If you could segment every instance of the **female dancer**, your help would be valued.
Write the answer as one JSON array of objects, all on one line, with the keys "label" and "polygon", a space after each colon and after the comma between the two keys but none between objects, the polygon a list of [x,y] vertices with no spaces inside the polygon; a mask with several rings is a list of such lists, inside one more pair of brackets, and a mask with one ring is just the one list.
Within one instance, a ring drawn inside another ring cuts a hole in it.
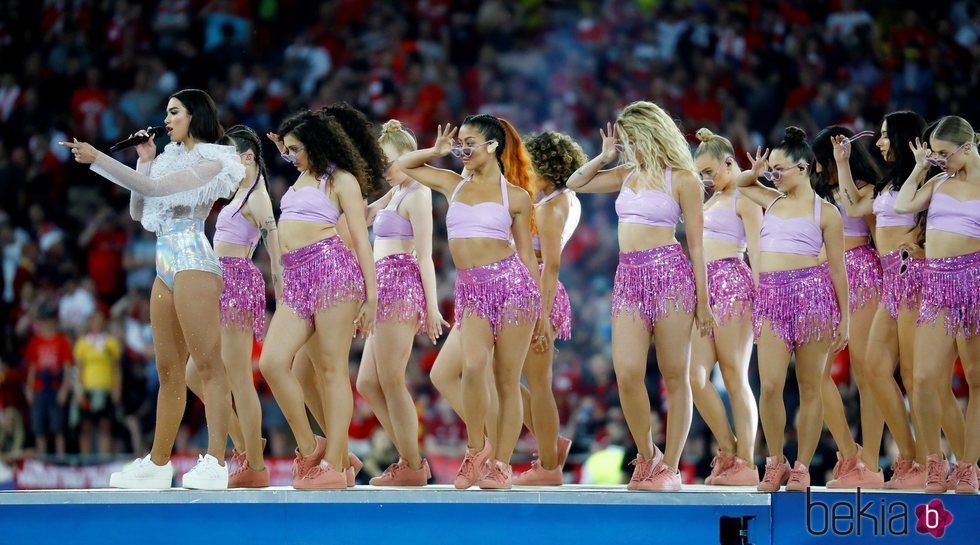
[{"label": "female dancer", "polygon": [[[567,183],[572,190],[587,192],[620,192],[615,204],[619,222],[620,259],[616,274],[613,295],[612,344],[614,365],[624,413],[639,451],[628,488],[632,490],[679,490],[682,482],[677,467],[688,434],[693,410],[689,373],[690,341],[694,319],[701,336],[709,335],[712,325],[702,244],[703,192],[687,143],[671,117],[657,105],[649,102],[635,102],[626,107],[613,126],[607,126],[607,133],[600,132],[603,139],[601,154],[579,169]],[[666,452],[662,453],[652,441],[650,402],[644,379],[652,333],[661,374],[665,382],[669,405]],[[686,220],[686,234],[691,261],[685,257],[674,233],[682,212]],[[600,168],[617,158],[617,139],[622,139],[625,164],[600,172]]]},{"label": "female dancer", "polygon": [[[859,192],[851,175],[841,174],[838,178],[843,205],[848,216],[855,218],[873,213],[876,219],[875,241],[881,260],[883,278],[881,302],[873,319],[866,351],[868,384],[899,449],[899,456],[892,465],[893,475],[884,487],[899,489],[922,489],[925,485],[926,454],[922,445],[914,440],[909,423],[909,412],[894,376],[895,365],[898,361],[903,384],[910,400],[913,427],[919,431],[914,400],[913,351],[921,288],[922,251],[919,241],[922,226],[917,224],[915,214],[899,214],[893,207],[899,191],[914,168],[915,159],[909,147],[921,133],[925,124],[921,116],[913,112],[899,111],[884,116],[877,146],[888,165],[886,173],[876,184],[873,192]],[[942,425],[955,451],[963,443],[962,417],[951,389],[940,396],[945,417]],[[847,167],[842,161],[838,169],[843,172]]]},{"label": "female dancer", "polygon": [[514,485],[545,485],[556,486],[562,484],[562,470],[570,449],[571,441],[559,435],[559,415],[552,387],[552,368],[555,338],[567,340],[571,338],[571,309],[567,292],[558,278],[561,252],[575,230],[581,217],[581,206],[574,193],[564,186],[568,178],[585,163],[586,157],[580,146],[566,134],[552,132],[544,132],[533,136],[525,142],[532,163],[537,192],[540,196],[534,206],[537,232],[532,238],[532,245],[538,258],[541,281],[543,327],[524,363],[524,374],[528,385],[524,419],[538,442],[539,459],[532,461],[531,469],[516,477]]},{"label": "female dancer", "polygon": [[[282,275],[277,227],[266,183],[268,173],[262,154],[260,138],[254,130],[244,125],[236,125],[227,130],[220,143],[235,146],[247,171],[233,199],[218,215],[214,237],[214,248],[223,272],[224,286],[220,299],[221,317],[221,353],[227,369],[235,406],[230,416],[229,430],[237,447],[231,455],[239,465],[229,476],[228,488],[252,488],[269,486],[269,474],[263,459],[264,441],[261,437],[261,411],[259,399],[253,384],[252,361],[253,338],[262,339],[265,331],[265,282],[252,260],[252,255],[261,236],[269,254],[275,293],[280,296]],[[201,380],[193,358],[188,362],[186,382],[190,390],[201,397]]]},{"label": "female dancer", "polygon": [[[713,314],[718,321],[710,337],[692,336],[691,381],[694,403],[719,443],[719,451],[711,465],[712,471],[704,484],[754,486],[759,483],[758,471],[753,461],[758,419],[756,403],[748,379],[748,369],[753,345],[752,310],[755,293],[753,273],[745,261],[746,249],[754,269],[759,267],[759,232],[762,219],[762,209],[740,193],[732,181],[741,173],[730,141],[703,128],[696,132],[700,143],[693,157],[706,186],[713,186],[714,194],[704,205],[704,249],[707,266],[709,294]],[[711,372],[717,360],[731,401],[736,433],[732,430],[722,401],[710,380]]]},{"label": "female dancer", "polygon": [[182,478],[184,488],[225,489],[229,480],[224,458],[231,398],[220,349],[219,328],[219,297],[222,291],[221,268],[202,227],[215,201],[232,194],[246,173],[234,148],[212,144],[223,135],[215,105],[209,94],[197,89],[184,89],[169,97],[165,122],[171,142],[158,158],[153,137],[136,147],[140,158],[134,171],[84,142],[62,143],[71,149],[77,163],[91,164],[94,172],[131,191],[131,216],[157,235],[157,277],[151,290],[151,324],[160,384],[154,442],[150,453],[110,476],[111,487],[170,489],[174,469],[169,459],[185,407],[185,364],[190,354],[197,361],[203,384],[209,439],[208,453]]},{"label": "female dancer", "polygon": [[885,480],[878,463],[884,419],[869,387],[867,353],[868,339],[873,318],[881,297],[882,277],[880,262],[872,243],[869,222],[873,223],[873,215],[850,217],[842,203],[845,199],[839,190],[839,179],[846,176],[862,197],[873,193],[873,181],[880,179],[880,172],[867,149],[860,145],[834,146],[835,141],[855,141],[860,137],[873,135],[870,131],[856,135],[845,127],[831,126],[818,133],[813,145],[816,162],[816,175],[813,182],[814,191],[821,197],[835,204],[841,213],[844,236],[844,259],[848,281],[851,328],[848,349],[851,368],[860,398],[861,434],[865,449],[854,441],[845,413],[839,389],[830,374],[834,355],[830,355],[826,366],[822,387],[824,419],[839,449],[833,479],[826,484],[830,488],[882,488]]},{"label": "female dancer", "polygon": [[[346,468],[350,465],[346,438],[354,406],[348,371],[349,351],[353,335],[358,332],[368,336],[373,329],[377,302],[375,275],[365,221],[364,196],[372,190],[377,181],[368,176],[368,166],[336,119],[322,112],[304,111],[285,120],[277,132],[300,176],[282,198],[279,237],[283,252],[283,305],[276,310],[269,328],[266,344],[260,359],[260,367],[296,438],[297,444],[293,486],[299,489],[345,489],[348,485]],[[311,354],[317,377],[323,384],[327,439],[314,435],[307,417],[301,385],[291,371],[293,356],[312,338]],[[337,235],[336,224],[341,214],[346,215],[354,248],[353,255]]]},{"label": "female dancer", "polygon": [[[925,491],[945,492],[948,465],[940,449],[939,425],[949,419],[941,402],[947,391],[953,363],[958,355],[963,363],[970,390],[965,429],[980,430],[980,156],[976,150],[977,137],[969,123],[959,116],[946,116],[937,124],[927,147],[917,140],[912,149],[917,163],[894,203],[897,212],[919,212],[928,208],[922,299],[915,344],[916,361],[931,363],[915,367],[913,398],[922,434],[919,438],[927,453]],[[980,436],[973,432],[967,436],[963,455],[959,456],[951,479],[957,493],[978,493],[977,460],[980,453]],[[916,182],[931,164],[946,171],[919,187]]]},{"label": "female dancer", "polygon": [[376,329],[366,342],[357,380],[357,389],[365,397],[400,454],[400,460],[369,482],[373,485],[396,486],[424,486],[431,475],[426,461],[422,459],[419,452],[417,411],[405,382],[405,372],[416,334],[425,332],[434,345],[442,333],[443,320],[438,307],[435,272],[432,260],[432,201],[430,189],[409,178],[399,168],[396,161],[402,154],[417,150],[415,138],[395,119],[383,124],[379,143],[389,165],[384,179],[393,188],[384,199],[369,207],[368,224],[373,223],[375,235],[374,255],[376,260],[379,300]]},{"label": "female dancer", "polygon": [[[839,310],[848,308],[848,289],[843,257],[843,228],[839,210],[813,193],[810,181],[814,168],[815,158],[802,130],[790,126],[770,155],[757,150],[751,169],[735,178],[742,193],[766,209],[760,234],[759,287],[755,310],[754,323],[759,350],[759,364],[761,385],[760,410],[764,434],[769,452],[764,477],[756,489],[769,492],[777,491],[788,478],[787,490],[803,492],[811,483],[808,466],[815,451],[823,423],[821,382],[829,354],[839,352],[847,342],[850,315]],[[789,361],[794,352],[800,395],[798,426],[799,445],[796,462],[791,470],[783,454],[786,415],[783,394]],[[774,182],[776,189],[765,187],[756,180],[765,174]],[[827,260],[821,263],[820,254],[825,245]],[[772,170],[766,172],[767,158]]]},{"label": "female dancer", "polygon": [[[510,460],[522,426],[520,376],[533,329],[540,331],[540,296],[531,239],[533,220],[528,159],[519,135],[509,123],[487,114],[467,117],[459,129],[460,145],[453,146],[452,140],[457,131],[450,126],[440,127],[434,147],[405,154],[398,161],[399,166],[410,177],[446,195],[451,203],[446,218],[452,256],[457,267],[455,325],[460,331],[460,343],[464,356],[462,377],[463,413],[468,435],[468,448],[454,485],[462,490],[478,483],[481,488],[504,489],[512,487]],[[492,377],[499,401],[497,440],[492,452],[484,433],[489,397],[487,382]],[[452,171],[433,168],[424,163],[451,153],[460,156],[469,175],[465,178]],[[512,235],[516,250],[508,243]],[[510,185],[508,178],[522,185]]]}]

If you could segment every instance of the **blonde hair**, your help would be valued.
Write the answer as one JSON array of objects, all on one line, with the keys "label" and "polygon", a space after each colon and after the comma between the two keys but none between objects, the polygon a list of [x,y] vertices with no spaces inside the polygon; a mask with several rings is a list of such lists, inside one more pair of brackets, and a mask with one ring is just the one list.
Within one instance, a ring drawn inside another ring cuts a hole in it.
[{"label": "blonde hair", "polygon": [[720,160],[728,156],[734,157],[734,149],[732,144],[727,138],[715,134],[710,130],[706,128],[701,128],[696,132],[696,136],[700,142],[694,154],[694,158],[707,155]]},{"label": "blonde hair", "polygon": [[931,136],[940,140],[944,140],[957,145],[962,145],[968,143],[975,143],[980,141],[980,134],[976,133],[970,123],[960,116],[950,115],[942,118],[936,125]]},{"label": "blonde hair", "polygon": [[[697,178],[698,176],[689,145],[675,122],[663,109],[653,103],[645,101],[637,101],[627,106],[617,119],[616,126],[619,137],[624,146],[623,156],[625,164],[644,170],[663,168],[669,166],[674,170],[686,171]],[[638,161],[637,156],[643,157],[644,162]]]},{"label": "blonde hair", "polygon": [[398,151],[403,153],[417,150],[417,142],[414,136],[410,131],[403,127],[400,121],[393,118],[382,125],[381,134],[378,139],[379,146],[391,145]]}]

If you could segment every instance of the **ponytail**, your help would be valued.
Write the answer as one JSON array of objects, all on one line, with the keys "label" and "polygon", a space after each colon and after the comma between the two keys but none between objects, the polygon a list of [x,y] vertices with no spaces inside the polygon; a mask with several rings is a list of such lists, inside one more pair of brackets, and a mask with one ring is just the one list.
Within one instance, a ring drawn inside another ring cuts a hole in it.
[{"label": "ponytail", "polygon": [[[513,126],[506,120],[498,118],[505,131],[505,142],[500,159],[505,178],[512,183],[527,191],[533,204],[535,194],[531,173],[532,164],[530,158],[519,134]],[[532,233],[536,232],[535,214],[531,213],[530,224]]]}]

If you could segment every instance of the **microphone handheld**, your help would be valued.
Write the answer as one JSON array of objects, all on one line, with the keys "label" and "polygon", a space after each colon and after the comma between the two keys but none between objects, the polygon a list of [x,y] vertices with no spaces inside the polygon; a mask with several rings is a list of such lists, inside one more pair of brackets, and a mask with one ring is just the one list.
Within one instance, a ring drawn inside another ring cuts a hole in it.
[{"label": "microphone handheld", "polygon": [[161,126],[148,128],[147,131],[148,135],[137,135],[122,141],[116,143],[109,148],[112,153],[118,151],[147,142],[150,138],[149,134],[155,137],[159,137],[166,134],[166,128]]}]

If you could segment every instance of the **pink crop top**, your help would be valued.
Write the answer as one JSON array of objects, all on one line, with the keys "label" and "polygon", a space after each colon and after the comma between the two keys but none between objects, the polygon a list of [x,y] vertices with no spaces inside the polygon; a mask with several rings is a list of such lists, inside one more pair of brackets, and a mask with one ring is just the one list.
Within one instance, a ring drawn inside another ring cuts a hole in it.
[{"label": "pink crop top", "polygon": [[472,175],[460,181],[450,198],[450,203],[446,217],[448,239],[467,238],[486,238],[502,240],[506,241],[510,239],[512,220],[509,210],[509,200],[506,179],[501,175],[500,183],[503,203],[483,202],[471,205],[454,201],[456,196],[465,183],[472,179]]},{"label": "pink crop top", "polygon": [[877,220],[876,227],[912,227],[916,225],[916,219],[915,214],[897,214],[894,210],[894,205],[899,191],[890,190],[881,193],[874,199],[873,206],[873,212]]},{"label": "pink crop top", "polygon": [[737,213],[736,208],[739,191],[735,188],[730,207],[714,206],[704,211],[703,237],[707,238],[732,242],[739,245],[739,251],[744,252],[747,247],[747,239],[744,224]]},{"label": "pink crop top", "polygon": [[619,194],[615,202],[615,209],[620,223],[635,223],[657,227],[675,227],[681,215],[680,206],[672,196],[672,172],[671,167],[667,165],[665,173],[665,181],[666,191],[661,191],[656,189],[635,191],[627,185],[630,179],[637,171],[633,170],[625,179]]},{"label": "pink crop top", "polygon": [[419,186],[419,182],[413,181],[408,187],[403,189],[393,200],[389,206],[377,212],[374,222],[373,229],[377,240],[409,240],[413,238],[413,230],[411,222],[399,214],[397,210],[404,199],[409,193]]},{"label": "pink crop top", "polygon": [[[562,194],[568,195],[569,201],[569,211],[561,235],[560,247],[562,251],[570,239],[576,228],[581,218],[581,206],[579,201],[574,192],[569,189],[565,188],[553,192],[536,203],[533,207],[537,208]],[[535,232],[532,236],[532,246],[535,251],[541,251],[541,244],[539,234]]]},{"label": "pink crop top", "polygon": [[814,207],[812,220],[804,217],[782,218],[770,213],[773,205],[784,196],[780,195],[767,207],[762,224],[760,234],[760,245],[761,251],[767,252],[797,254],[815,256],[819,256],[823,243],[823,233],[820,227],[821,211],[821,199],[814,194]]},{"label": "pink crop top", "polygon": [[927,231],[935,230],[954,233],[980,239],[980,199],[961,201],[950,195],[938,192],[941,185],[949,179],[948,176],[936,184],[928,210],[927,223]]},{"label": "pink crop top", "polygon": [[244,201],[256,184],[263,183],[261,175],[240,200],[233,200],[218,213],[213,240],[252,247],[256,245],[260,236],[257,226],[242,213]]},{"label": "pink crop top", "polygon": [[867,221],[863,217],[853,218],[847,215],[845,207],[839,203],[835,203],[841,214],[843,226],[843,233],[845,237],[869,237],[871,234]]},{"label": "pink crop top", "polygon": [[307,186],[299,189],[292,187],[283,194],[280,203],[281,212],[280,221],[305,221],[332,225],[336,225],[341,214],[338,208],[325,193],[325,187],[335,168],[332,164],[327,173],[321,177],[319,184],[316,188]]}]

